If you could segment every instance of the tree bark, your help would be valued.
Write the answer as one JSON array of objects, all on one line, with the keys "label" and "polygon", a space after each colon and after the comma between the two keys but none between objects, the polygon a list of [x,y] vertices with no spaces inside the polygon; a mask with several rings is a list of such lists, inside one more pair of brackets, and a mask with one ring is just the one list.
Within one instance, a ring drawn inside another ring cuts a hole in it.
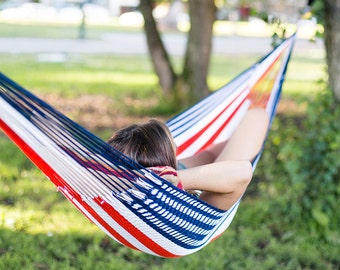
[{"label": "tree bark", "polygon": [[329,78],[328,80],[329,86],[331,89],[338,104],[340,101],[340,0],[324,0],[324,10],[325,14],[324,18],[325,22],[325,44],[328,69]]},{"label": "tree bark", "polygon": [[149,52],[155,71],[159,79],[160,85],[165,95],[172,98],[175,105],[179,108],[185,107],[199,100],[208,94],[209,90],[207,84],[207,77],[212,44],[212,32],[215,19],[216,8],[213,0],[192,0],[188,1],[189,5],[191,27],[188,36],[187,46],[182,74],[178,75],[175,73],[157,28],[157,25],[152,14],[152,9],[155,1],[151,0],[140,0],[140,9],[144,18],[144,28],[146,35]]},{"label": "tree bark", "polygon": [[140,10],[143,15],[144,19],[144,28],[146,35],[149,52],[154,68],[155,72],[159,79],[159,83],[163,91],[166,96],[170,96],[175,85],[176,75],[171,65],[169,58],[162,41],[155,21],[152,13],[154,1],[150,0],[141,0],[139,6]]},{"label": "tree bark", "polygon": [[187,97],[186,97],[192,104],[208,94],[209,90],[207,84],[207,79],[212,43],[212,38],[213,24],[215,20],[216,6],[215,8],[214,0],[190,0],[189,5],[190,21],[191,27],[189,33],[187,46],[184,65],[182,76],[185,86],[182,85],[184,93]]}]

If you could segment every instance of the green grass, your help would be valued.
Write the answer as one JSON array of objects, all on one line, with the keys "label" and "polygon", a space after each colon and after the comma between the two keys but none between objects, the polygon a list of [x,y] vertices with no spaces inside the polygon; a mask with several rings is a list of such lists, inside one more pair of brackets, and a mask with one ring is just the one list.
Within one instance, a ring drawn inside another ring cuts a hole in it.
[{"label": "green grass", "polygon": [[[282,225],[266,196],[259,191],[255,181],[251,186],[230,228],[217,240],[193,255],[178,259],[165,259],[154,257],[128,249],[107,238],[100,230],[76,210],[14,145],[0,132],[0,269],[139,269],[236,269],[335,269],[339,266],[340,240],[327,241],[317,240],[309,235],[303,224]],[[143,101],[160,94],[157,81],[147,56],[135,56],[125,57],[113,55],[69,55],[66,63],[45,63],[37,61],[37,55],[2,55],[1,57],[0,70],[25,87],[38,94],[59,94],[68,99],[72,99],[82,94],[99,95],[115,99],[122,103],[120,109],[125,113],[125,97],[130,96]],[[323,59],[309,56],[294,56],[291,61],[285,86],[283,98],[305,100],[318,89],[315,82],[323,76],[324,63]],[[208,85],[213,89],[220,87],[260,57],[256,55],[241,55],[237,61],[226,56],[213,56]],[[177,67],[180,59],[175,59]],[[105,137],[105,132],[97,135]]]},{"label": "green grass", "polygon": [[[0,36],[5,37],[30,37],[41,38],[41,37],[57,39],[59,38],[72,39],[77,39],[79,36],[79,25],[75,24],[48,23],[13,23],[5,21],[0,21]],[[86,25],[86,38],[91,39],[100,39],[103,35],[114,32],[127,32],[140,31],[140,29],[136,29],[131,27],[121,27],[115,23],[104,25]]]},{"label": "green grass", "polygon": [[[89,56],[81,55],[71,55],[67,56],[67,61],[63,63],[48,63],[39,61],[39,56],[35,55],[8,55],[1,55],[2,60],[0,65],[2,72],[27,88],[39,93],[55,93],[68,96],[77,96],[81,94],[98,94],[116,97],[122,94],[137,93],[143,95],[143,92],[138,89],[147,89],[155,86],[157,81],[155,75],[151,73],[151,66],[145,57],[133,57],[127,58],[107,55],[101,56],[93,55]],[[130,65],[133,58],[134,65]]]},{"label": "green grass", "polygon": [[[147,56],[88,55],[67,55],[67,62],[59,63],[52,63],[40,62],[37,55],[24,54],[14,55],[1,54],[1,59],[0,68],[2,72],[32,91],[40,93],[55,93],[68,96],[76,96],[82,94],[99,94],[114,97],[131,94],[141,96],[141,98],[154,94],[159,90],[157,86],[157,77],[153,74],[151,64]],[[315,58],[311,58],[307,56],[293,56],[288,69],[286,81],[284,85],[284,95],[308,95],[316,90],[315,82],[324,77],[324,61],[321,57]],[[212,58],[208,82],[211,89],[217,89],[237,75],[246,68],[257,61],[261,57],[257,55],[237,55],[237,62],[229,56],[213,55]],[[174,61],[178,70],[180,59],[175,58]]]}]

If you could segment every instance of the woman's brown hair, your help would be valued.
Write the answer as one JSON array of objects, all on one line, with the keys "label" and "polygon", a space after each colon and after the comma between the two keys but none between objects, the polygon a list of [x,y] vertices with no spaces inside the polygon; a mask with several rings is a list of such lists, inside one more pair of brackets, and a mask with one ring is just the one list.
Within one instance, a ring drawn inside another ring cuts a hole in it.
[{"label": "woman's brown hair", "polygon": [[133,124],[116,132],[107,142],[116,149],[145,167],[164,166],[170,166],[177,169],[176,150],[176,146],[168,128],[163,122],[155,119],[150,119],[146,124]]}]

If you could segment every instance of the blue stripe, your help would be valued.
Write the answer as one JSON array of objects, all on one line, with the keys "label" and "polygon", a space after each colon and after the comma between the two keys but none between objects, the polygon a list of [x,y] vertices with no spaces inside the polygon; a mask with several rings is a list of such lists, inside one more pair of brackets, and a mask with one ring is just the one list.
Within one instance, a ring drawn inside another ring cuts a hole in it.
[{"label": "blue stripe", "polygon": [[[145,200],[141,200],[140,198],[134,198],[134,202],[131,204],[122,200],[124,204],[149,226],[177,245],[187,249],[194,249],[205,244],[204,238],[207,242],[207,235],[211,235],[216,225],[220,223],[221,217],[224,215],[225,211],[215,209],[203,202],[199,202],[196,198],[187,195],[184,191],[179,191],[170,187],[171,191],[164,191],[164,184],[162,189],[158,190],[156,195],[147,198],[149,203],[145,205]],[[187,222],[192,225],[189,226],[184,226],[186,221]],[[169,204],[168,199],[173,200],[173,204]],[[177,217],[182,218],[181,222],[175,219]],[[156,205],[160,207],[153,208],[152,205]],[[201,216],[199,220],[197,219],[197,215]],[[164,211],[162,216],[159,212]],[[169,230],[164,230],[166,226]],[[180,239],[179,234],[183,234]],[[161,194],[160,198],[156,196]],[[194,230],[192,227],[198,227]],[[164,216],[164,212],[168,214]]]}]

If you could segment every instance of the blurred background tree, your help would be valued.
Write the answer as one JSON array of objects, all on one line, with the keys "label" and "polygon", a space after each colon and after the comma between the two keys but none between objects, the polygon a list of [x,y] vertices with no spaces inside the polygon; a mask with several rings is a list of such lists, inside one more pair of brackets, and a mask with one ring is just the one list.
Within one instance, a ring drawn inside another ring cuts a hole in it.
[{"label": "blurred background tree", "polygon": [[[269,14],[267,9],[270,1],[266,0],[258,1],[206,0],[184,1],[187,5],[190,23],[190,27],[187,38],[187,45],[183,63],[182,72],[176,73],[161,38],[159,28],[152,12],[157,2],[163,2],[165,1],[145,0],[140,0],[140,8],[145,22],[144,26],[151,59],[156,73],[159,79],[159,83],[162,90],[166,97],[171,99],[178,107],[182,108],[198,101],[209,93],[209,89],[207,83],[207,78],[212,45],[213,27],[216,18],[220,18],[228,15],[223,15],[223,8],[219,8],[217,13],[217,6],[224,7],[239,6],[239,19],[248,19],[251,14],[269,22],[273,16]],[[340,0],[318,0],[314,1],[306,1],[306,4],[313,4],[313,11],[320,22],[324,22],[325,30],[324,36],[326,49],[329,78],[329,85],[334,95],[335,100],[340,101],[340,79],[339,75],[340,55],[339,38],[340,10],[339,6]],[[183,1],[178,0],[170,1],[173,6]],[[276,4],[282,6],[289,3],[285,0],[284,3]]]},{"label": "blurred background tree", "polygon": [[189,1],[188,5],[189,7],[190,24],[191,26],[188,35],[188,39],[184,61],[183,69],[181,74],[176,74],[173,67],[170,62],[168,54],[161,39],[155,20],[152,13],[155,1],[151,0],[140,0],[140,9],[143,15],[145,23],[144,27],[150,54],[154,67],[156,73],[159,79],[160,85],[163,90],[164,94],[172,99],[174,103],[180,107],[184,107],[199,100],[204,96],[208,94],[207,78],[210,55],[211,55],[212,37],[213,24],[216,16],[216,9],[214,0],[203,0]]},{"label": "blurred background tree", "polygon": [[340,102],[340,46],[339,47],[340,41],[340,0],[324,0],[324,16],[325,38],[324,36],[325,41],[326,57],[328,69],[328,84],[334,95],[335,100],[337,104]]}]

